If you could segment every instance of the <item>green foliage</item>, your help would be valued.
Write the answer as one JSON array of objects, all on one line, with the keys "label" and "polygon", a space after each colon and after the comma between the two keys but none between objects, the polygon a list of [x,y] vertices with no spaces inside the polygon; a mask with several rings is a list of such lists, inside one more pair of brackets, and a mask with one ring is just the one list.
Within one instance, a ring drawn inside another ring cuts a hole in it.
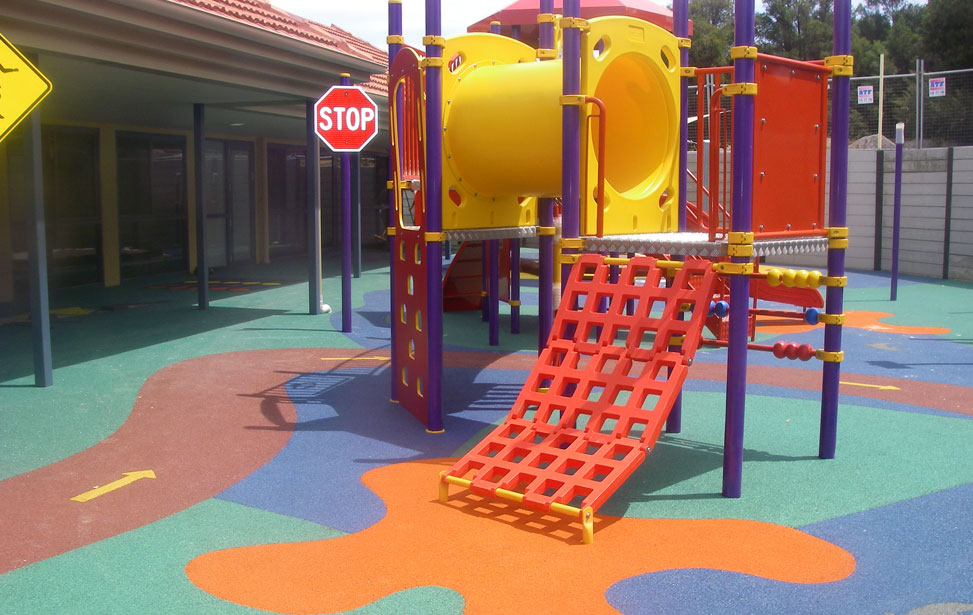
[{"label": "green foliage", "polygon": [[733,44],[733,0],[697,0],[690,3],[690,18],[693,23],[693,44],[690,50],[690,65],[700,67],[724,66],[730,64],[729,49]]},{"label": "green foliage", "polygon": [[830,54],[832,47],[832,33],[833,25],[832,0],[765,0],[765,12],[757,14],[755,20],[757,46],[764,52],[802,60],[820,59]]},{"label": "green foliage", "polygon": [[922,33],[923,49],[927,54],[927,70],[947,70],[973,67],[973,47],[968,38],[973,30],[973,3],[969,0],[929,0],[922,15]]}]

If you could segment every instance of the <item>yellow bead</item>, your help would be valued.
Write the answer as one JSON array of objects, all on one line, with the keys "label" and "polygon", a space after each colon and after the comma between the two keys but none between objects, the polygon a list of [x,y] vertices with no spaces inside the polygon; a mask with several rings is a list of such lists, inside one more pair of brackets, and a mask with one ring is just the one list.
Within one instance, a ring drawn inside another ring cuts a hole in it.
[{"label": "yellow bead", "polygon": [[795,282],[796,272],[792,269],[787,269],[783,274],[783,282],[784,286],[789,287],[793,287]]},{"label": "yellow bead", "polygon": [[782,272],[778,269],[775,268],[770,270],[767,274],[767,281],[769,285],[775,287],[780,285],[781,281]]},{"label": "yellow bead", "polygon": [[800,288],[805,288],[807,287],[809,272],[805,270],[801,270],[796,273],[795,280],[795,285]]},{"label": "yellow bead", "polygon": [[817,289],[820,285],[820,281],[822,276],[821,272],[817,271],[809,271],[807,279],[807,285],[811,288]]}]

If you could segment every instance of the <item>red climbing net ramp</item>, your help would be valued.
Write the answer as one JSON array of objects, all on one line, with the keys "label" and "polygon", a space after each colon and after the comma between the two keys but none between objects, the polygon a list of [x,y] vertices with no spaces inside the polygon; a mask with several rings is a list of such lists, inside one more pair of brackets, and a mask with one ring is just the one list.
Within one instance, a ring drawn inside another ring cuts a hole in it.
[{"label": "red climbing net ramp", "polygon": [[579,516],[585,542],[593,541],[593,514],[639,466],[656,441],[686,377],[690,361],[696,352],[717,278],[709,261],[668,262],[649,257],[614,259],[587,253],[574,265],[547,343],[505,421],[440,477],[440,500],[447,500],[449,485],[465,486],[478,495],[513,500],[531,509]]}]

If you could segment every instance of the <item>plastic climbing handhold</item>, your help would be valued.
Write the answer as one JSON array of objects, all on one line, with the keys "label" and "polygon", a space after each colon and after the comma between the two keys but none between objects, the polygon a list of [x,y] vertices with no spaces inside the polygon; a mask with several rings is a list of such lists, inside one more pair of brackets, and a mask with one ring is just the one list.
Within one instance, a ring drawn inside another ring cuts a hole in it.
[{"label": "plastic climbing handhold", "polygon": [[807,310],[804,315],[804,319],[806,323],[810,325],[814,325],[818,324],[820,311],[818,308],[814,308],[812,307]]},{"label": "plastic climbing handhold", "polygon": [[729,312],[729,306],[728,302],[724,300],[716,301],[714,312],[718,317],[723,318],[727,316]]}]

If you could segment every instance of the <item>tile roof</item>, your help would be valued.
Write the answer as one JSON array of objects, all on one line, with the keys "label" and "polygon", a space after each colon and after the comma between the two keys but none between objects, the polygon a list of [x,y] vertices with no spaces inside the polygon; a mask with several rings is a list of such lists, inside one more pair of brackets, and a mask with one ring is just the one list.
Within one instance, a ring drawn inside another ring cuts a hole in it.
[{"label": "tile roof", "polygon": [[[335,25],[324,25],[279,9],[266,0],[163,0],[165,1],[190,7],[268,31],[379,64],[386,65],[388,60],[387,52],[378,48]],[[386,74],[372,75],[370,82],[360,84],[364,88],[384,95],[387,90],[387,79]]]}]

